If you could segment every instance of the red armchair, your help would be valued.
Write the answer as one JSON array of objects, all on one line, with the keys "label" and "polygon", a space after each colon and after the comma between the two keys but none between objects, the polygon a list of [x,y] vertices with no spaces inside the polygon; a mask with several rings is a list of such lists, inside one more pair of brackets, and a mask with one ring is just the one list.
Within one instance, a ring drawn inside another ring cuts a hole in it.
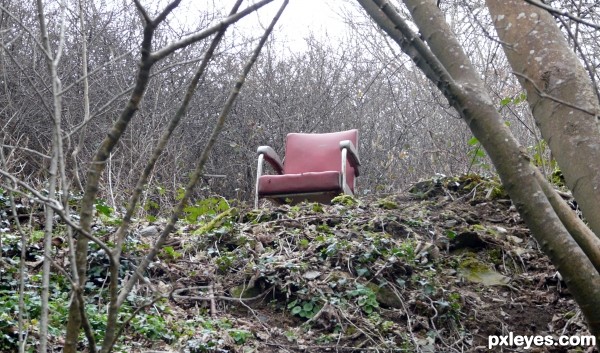
[{"label": "red armchair", "polygon": [[[285,162],[282,162],[276,152],[269,146],[259,146],[258,151],[258,163],[255,196],[255,208],[258,208],[258,199],[263,198],[269,198],[279,203],[309,201],[329,203],[333,197],[343,193],[353,195],[354,191],[356,178],[359,174],[360,161],[356,147],[358,146],[358,131],[355,129],[341,132],[317,134],[291,133],[287,135],[285,150]],[[264,160],[268,162],[278,175],[263,175],[263,168]]]}]

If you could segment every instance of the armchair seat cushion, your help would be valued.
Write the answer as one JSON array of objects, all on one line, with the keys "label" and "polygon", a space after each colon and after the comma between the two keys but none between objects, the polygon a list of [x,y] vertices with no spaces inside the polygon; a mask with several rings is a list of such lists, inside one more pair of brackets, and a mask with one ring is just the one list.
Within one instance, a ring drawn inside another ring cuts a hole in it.
[{"label": "armchair seat cushion", "polygon": [[260,176],[258,183],[258,191],[259,195],[280,195],[285,194],[308,193],[334,191],[338,191],[342,192],[341,179],[341,173],[337,171],[326,171],[324,172],[309,172],[300,174],[266,175]]}]

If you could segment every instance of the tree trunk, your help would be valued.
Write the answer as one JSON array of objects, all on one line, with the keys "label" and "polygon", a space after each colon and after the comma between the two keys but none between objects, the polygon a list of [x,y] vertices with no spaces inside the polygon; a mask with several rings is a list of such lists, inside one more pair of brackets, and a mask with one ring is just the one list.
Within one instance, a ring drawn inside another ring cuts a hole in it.
[{"label": "tree trunk", "polygon": [[590,260],[561,221],[544,191],[550,188],[545,180],[538,178],[538,173],[531,164],[526,152],[518,143],[504,124],[482,81],[447,24],[444,15],[433,0],[404,0],[428,47],[424,44],[386,0],[358,0],[371,16],[402,48],[435,84],[439,87],[451,104],[457,110],[486,150],[492,160],[505,187],[515,205],[545,252],[560,271],[586,318],[593,334],[600,337],[600,275]]},{"label": "tree trunk", "polygon": [[581,62],[570,48],[554,19],[547,11],[521,0],[486,0],[488,7],[509,62],[522,85],[527,91],[528,103],[543,137],[547,142],[563,173],[567,185],[572,192],[593,232],[600,237],[600,164],[591,161],[600,161],[600,132],[599,128],[600,108],[593,86]]}]

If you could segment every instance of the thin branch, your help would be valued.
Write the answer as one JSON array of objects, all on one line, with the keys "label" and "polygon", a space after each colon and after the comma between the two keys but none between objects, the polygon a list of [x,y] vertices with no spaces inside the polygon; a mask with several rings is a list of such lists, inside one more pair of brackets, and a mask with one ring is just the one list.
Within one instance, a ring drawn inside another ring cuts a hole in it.
[{"label": "thin branch", "polygon": [[45,49],[41,42],[38,39],[37,35],[32,32],[29,27],[25,26],[21,20],[15,17],[7,8],[0,4],[0,10],[1,10],[14,20],[16,24],[22,28],[31,38],[36,45],[37,46],[47,55],[49,55],[49,54]]},{"label": "thin branch", "polygon": [[165,227],[152,249],[142,261],[127,283],[123,287],[119,296],[119,305],[123,302],[130,291],[159,251],[169,235],[173,230],[186,203],[191,196],[195,186],[203,173],[203,169],[212,148],[216,142],[219,135],[225,123],[227,117],[249,73],[268,38],[278,20],[289,1],[285,0],[257,45],[251,57],[246,64],[239,78],[230,92],[229,96],[224,105],[206,145],[201,155],[197,166],[189,180],[184,195],[176,207],[173,211],[168,223]]},{"label": "thin branch", "polygon": [[0,147],[5,148],[7,148],[15,150],[22,150],[27,152],[32,153],[42,158],[46,159],[50,159],[53,158],[49,156],[37,151],[25,147],[15,146],[10,145],[2,144]]},{"label": "thin branch", "polygon": [[525,75],[517,72],[513,71],[513,74],[526,80],[531,83],[540,97],[545,99],[549,99],[555,102],[583,112],[592,116],[596,116],[595,113],[580,107],[556,97],[547,94],[541,89],[537,86],[535,82]]},{"label": "thin branch", "polygon": [[[65,138],[69,138],[86,126],[90,121],[96,118],[105,113],[105,110],[109,108],[116,100],[131,92],[135,88],[135,84],[127,88],[114,96],[94,112],[90,114],[89,118],[73,127],[71,131],[65,134]],[[174,67],[184,65],[195,63],[202,59],[194,59],[190,60],[182,61],[169,65],[158,70],[151,74],[149,78],[153,78],[166,71]],[[63,92],[67,90],[65,89]]]},{"label": "thin branch", "polygon": [[[52,64],[56,67],[59,63],[62,56],[65,41],[66,19],[66,5],[64,0],[60,2],[61,13],[60,24],[59,44],[56,51],[56,55],[54,59]],[[60,95],[60,92],[57,92],[57,95]]]},{"label": "thin branch", "polygon": [[134,0],[134,3],[137,9],[140,13],[142,17],[146,23],[144,24],[146,25],[150,24],[152,21],[152,20],[149,15],[145,9],[139,2],[139,0]]},{"label": "thin branch", "polygon": [[524,0],[528,3],[532,5],[540,8],[546,10],[554,15],[563,16],[568,18],[576,22],[580,23],[598,30],[600,30],[600,25],[585,20],[579,17],[572,15],[569,11],[565,10],[559,10],[549,5],[543,3],[537,0]]},{"label": "thin branch", "polygon": [[153,24],[156,26],[164,21],[169,14],[177,7],[178,7],[181,1],[182,0],[175,0],[173,1],[167,5],[163,11],[153,20]]},{"label": "thin branch", "polygon": [[86,337],[88,340],[88,348],[91,353],[97,353],[97,347],[92,327],[88,319],[87,315],[85,311],[85,303],[84,299],[83,294],[79,286],[73,293],[77,298],[73,298],[79,302],[78,309],[79,307],[79,312]]},{"label": "thin branch", "polygon": [[107,61],[90,72],[86,74],[83,75],[76,80],[72,83],[62,89],[60,92],[61,95],[65,93],[82,81],[100,71],[105,68],[108,64],[111,64],[116,62],[122,58],[126,56],[131,54],[134,50],[130,50],[126,52],[116,57],[115,57],[111,60]]},{"label": "thin branch", "polygon": [[222,28],[236,22],[242,18],[268,4],[274,0],[262,0],[255,4],[250,6],[234,15],[229,16],[218,23],[204,30],[185,37],[176,42],[166,46],[154,52],[151,56],[154,61],[160,60],[177,50],[199,41],[217,32]]},{"label": "thin branch", "polygon": [[172,293],[172,292],[167,295],[158,296],[148,303],[140,306],[134,310],[134,311],[127,319],[127,320],[120,325],[116,335],[117,338],[121,336],[124,330],[134,318],[138,315],[140,311],[148,307],[153,305],[160,300],[169,298]]},{"label": "thin branch", "polygon": [[[64,212],[64,209],[60,202],[54,199],[47,198],[34,188],[28,184],[20,180],[11,174],[0,168],[0,174],[11,180],[15,184],[25,189],[35,196],[33,200],[41,203],[53,209],[54,211],[66,224],[74,229],[89,240],[95,243],[106,252],[110,263],[116,262],[112,254],[112,250],[103,242],[88,232],[84,231],[81,226],[74,222],[71,218],[66,216]],[[8,190],[29,197],[31,196],[17,189],[5,184],[1,184]]]},{"label": "thin branch", "polygon": [[547,182],[543,175],[537,170],[535,170],[535,176],[539,184],[559,218],[573,238],[581,248],[597,271],[600,275],[600,238],[594,234],[576,214],[571,209],[557,192]]},{"label": "thin branch", "polygon": [[572,38],[575,51],[579,52],[579,53],[590,78],[593,84],[593,88],[599,100],[600,100],[600,91],[599,91],[595,76],[595,71],[593,67],[590,63],[582,49],[576,37],[566,23],[563,18],[558,18],[563,25],[568,35]]},{"label": "thin branch", "polygon": [[[19,310],[18,317],[18,345],[20,353],[24,353],[26,344],[25,340],[23,339],[25,306],[24,302],[25,288],[25,267],[27,247],[27,236],[22,227],[19,219],[15,201],[14,194],[10,191],[9,198],[11,209],[17,230],[21,237],[21,249],[19,267],[19,274],[20,278],[19,283],[19,297],[18,306]],[[0,161],[2,168],[6,168],[6,160],[3,149],[0,149]],[[0,259],[2,255],[2,249],[0,249]]]},{"label": "thin branch", "polygon": [[[153,151],[151,156],[137,182],[133,193],[130,198],[126,212],[118,229],[115,235],[116,240],[116,244],[113,255],[118,261],[128,229],[147,181],[164,150],[173,133],[178,126],[181,120],[187,113],[190,102],[197,88],[198,84],[224,35],[229,26],[224,26],[213,39],[188,87],[186,94],[178,110],[177,110]],[[109,327],[106,333],[102,351],[108,351],[116,342],[124,325],[120,328],[119,332],[115,332],[118,311],[121,306],[119,302],[118,281],[112,281],[109,286],[109,291],[110,303],[107,322]],[[111,278],[117,278],[119,269],[118,263],[110,267]],[[238,10],[243,0],[237,0],[231,12],[232,15]]]},{"label": "thin branch", "polygon": [[[24,75],[36,94],[40,99],[40,101],[45,109],[47,110],[49,114],[52,114],[53,112],[46,102],[42,94],[29,75]],[[11,60],[17,67],[22,73],[27,73],[26,72],[21,65],[18,60],[13,57],[12,53],[4,44],[0,44]],[[49,89],[45,84],[45,82],[43,81],[44,88]]]},{"label": "thin branch", "polygon": [[447,86],[454,82],[450,75],[424,42],[419,37],[398,14],[387,0],[358,0],[359,4],[363,7],[369,16],[399,45],[404,53],[408,55],[415,64],[426,76],[430,80],[435,83],[440,90],[447,93],[448,89]]}]

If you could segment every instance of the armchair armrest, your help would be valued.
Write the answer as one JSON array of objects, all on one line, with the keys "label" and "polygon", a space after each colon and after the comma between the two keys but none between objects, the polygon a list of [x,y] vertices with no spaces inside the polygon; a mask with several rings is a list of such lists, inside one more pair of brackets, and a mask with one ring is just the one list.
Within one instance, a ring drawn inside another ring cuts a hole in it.
[{"label": "armchair armrest", "polygon": [[271,147],[267,146],[260,146],[257,150],[257,154],[259,155],[263,155],[265,160],[273,167],[278,174],[283,174],[283,165],[281,161],[281,160],[277,154]]},{"label": "armchair armrest", "polygon": [[361,165],[357,150],[353,144],[350,140],[342,140],[344,141],[340,141],[340,149],[346,149],[348,152],[348,159],[350,163],[355,169],[356,175],[359,176],[358,167]]}]

